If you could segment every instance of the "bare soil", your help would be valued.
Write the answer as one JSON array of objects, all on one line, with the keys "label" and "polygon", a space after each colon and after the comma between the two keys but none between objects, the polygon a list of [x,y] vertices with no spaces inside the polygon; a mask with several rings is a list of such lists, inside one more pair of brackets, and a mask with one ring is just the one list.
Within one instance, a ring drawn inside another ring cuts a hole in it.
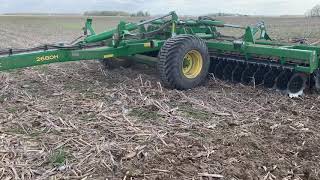
[{"label": "bare soil", "polygon": [[[137,65],[129,69],[106,70],[95,60],[69,63],[48,65],[4,72],[0,72],[0,179],[153,179],[219,179],[248,180],[252,179],[271,180],[275,179],[292,180],[313,180],[320,179],[320,114],[320,96],[310,92],[298,99],[291,99],[275,91],[266,90],[262,88],[231,84],[212,79],[204,86],[187,91],[166,90],[162,87],[154,67]],[[2,16],[0,20],[0,47],[26,47],[59,41],[69,41],[79,36],[84,17],[30,17]],[[291,37],[303,36],[307,32],[306,19],[301,18],[224,18],[230,23],[251,24],[260,19],[265,19],[273,37],[286,42]],[[96,18],[98,31],[114,26],[121,18]],[[319,34],[320,19],[312,19],[310,40],[316,40]]]}]

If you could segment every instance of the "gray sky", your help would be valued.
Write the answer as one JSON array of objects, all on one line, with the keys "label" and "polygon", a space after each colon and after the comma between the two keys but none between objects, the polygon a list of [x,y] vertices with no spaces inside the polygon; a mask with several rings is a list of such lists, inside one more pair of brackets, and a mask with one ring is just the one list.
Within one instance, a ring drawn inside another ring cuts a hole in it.
[{"label": "gray sky", "polygon": [[32,12],[65,13],[78,13],[90,10],[120,10],[132,12],[135,12],[139,10],[149,11],[153,14],[164,14],[170,11],[174,10],[181,14],[198,15],[203,14],[220,12],[245,14],[254,15],[295,15],[304,14],[307,9],[311,9],[315,4],[320,4],[320,0],[61,0],[0,0],[0,13]]}]

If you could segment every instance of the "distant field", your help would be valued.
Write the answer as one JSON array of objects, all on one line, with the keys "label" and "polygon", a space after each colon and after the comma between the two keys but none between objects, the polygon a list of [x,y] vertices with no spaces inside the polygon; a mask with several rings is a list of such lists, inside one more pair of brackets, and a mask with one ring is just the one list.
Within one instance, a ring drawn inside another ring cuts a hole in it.
[{"label": "distant field", "polygon": [[[29,47],[35,44],[54,42],[59,41],[63,42],[70,41],[82,34],[82,28],[87,17],[79,16],[0,16],[1,27],[0,30],[0,48],[9,47]],[[223,20],[228,23],[243,25],[253,25],[260,21],[264,21],[268,28],[269,34],[275,39],[284,41],[288,41],[288,39],[298,37],[307,37],[316,40],[320,38],[320,18],[307,19],[302,17],[225,17],[223,18],[217,18]],[[97,32],[101,32],[114,27],[122,20],[133,22],[141,20],[143,18],[119,17],[94,17],[94,26]],[[233,35],[239,35],[241,32],[237,30],[229,29],[226,32]]]},{"label": "distant field", "polygon": [[320,36],[320,18],[316,18],[292,17],[229,17],[225,18],[221,18],[224,20],[231,23],[243,25],[254,24],[260,21],[264,21],[267,26],[267,29],[271,37],[278,40],[287,41],[291,38],[304,37],[310,38],[314,40],[319,40]]},{"label": "distant field", "polygon": [[[22,69],[0,72],[0,179],[8,180],[15,179],[34,179],[129,180],[182,180],[210,180],[206,176],[222,177],[227,180],[320,180],[320,174],[320,98],[318,94],[308,93],[304,96],[296,99],[291,99],[278,92],[262,88],[222,82],[213,78],[204,86],[187,91],[165,90],[160,84],[155,68],[139,64],[127,69],[105,70],[98,61],[83,61],[59,64],[54,64]],[[86,18],[79,16],[0,16],[0,48],[13,47],[31,47],[43,43],[68,42],[82,35],[81,29]],[[241,25],[254,24],[260,20],[264,20],[272,37],[278,40],[287,41],[291,38],[308,36],[311,42],[320,39],[320,19],[307,20],[301,17],[231,17],[221,18],[228,23]],[[120,20],[135,21],[142,20],[136,18],[106,17],[94,17],[94,27],[99,32],[115,27]],[[239,35],[236,31],[228,30],[224,33]]]},{"label": "distant field", "polygon": [[[0,16],[0,23],[1,21],[0,30],[0,42],[1,40],[0,46],[1,48],[8,47],[28,47],[42,43],[63,42],[67,42],[72,40],[78,37],[83,34],[82,28],[86,20],[86,17],[80,16]],[[120,20],[133,21],[138,21],[142,19],[137,18],[123,17],[94,17],[94,26],[96,31],[100,32],[116,27]]]}]

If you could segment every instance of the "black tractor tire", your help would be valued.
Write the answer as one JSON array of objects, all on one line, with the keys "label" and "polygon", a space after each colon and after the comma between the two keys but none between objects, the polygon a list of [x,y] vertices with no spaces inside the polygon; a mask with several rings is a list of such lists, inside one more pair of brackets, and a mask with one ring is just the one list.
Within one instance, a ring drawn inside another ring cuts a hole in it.
[{"label": "black tractor tire", "polygon": [[117,69],[121,67],[124,68],[128,68],[132,66],[133,65],[133,61],[127,60],[129,59],[115,58],[109,58],[105,59],[99,60],[101,64],[102,64],[105,69],[111,69],[109,70]]},{"label": "black tractor tire", "polygon": [[171,89],[185,90],[193,88],[203,84],[207,80],[210,66],[210,59],[207,46],[203,40],[198,37],[190,35],[178,35],[167,40],[164,44],[160,51],[159,56],[158,69],[160,76],[160,78],[164,86]]}]

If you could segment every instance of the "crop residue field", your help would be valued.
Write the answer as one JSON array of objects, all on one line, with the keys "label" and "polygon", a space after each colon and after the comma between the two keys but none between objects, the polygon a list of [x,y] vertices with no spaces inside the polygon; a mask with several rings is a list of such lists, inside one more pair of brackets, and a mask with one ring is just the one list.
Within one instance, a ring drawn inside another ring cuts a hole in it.
[{"label": "crop residue field", "polygon": [[[275,91],[227,83],[212,79],[205,86],[187,91],[168,90],[161,87],[154,67],[138,65],[128,69],[105,70],[98,61],[83,61],[61,64],[54,64],[4,72],[0,72],[0,179],[158,179],[222,179],[263,179],[320,179],[320,95],[308,93],[301,98],[291,99]],[[0,48],[13,47],[18,48],[35,46],[42,43],[65,42],[71,41],[81,35],[81,27],[85,21],[85,17],[39,16],[0,16]],[[306,36],[315,42],[320,36],[320,20],[288,17],[272,18],[234,17],[236,18],[224,18],[228,23],[243,24],[253,24],[262,19],[265,21],[272,37],[280,41],[289,41],[289,38]],[[122,17],[96,17],[93,22],[99,32],[115,26]],[[140,19],[128,19],[136,22]]]}]

